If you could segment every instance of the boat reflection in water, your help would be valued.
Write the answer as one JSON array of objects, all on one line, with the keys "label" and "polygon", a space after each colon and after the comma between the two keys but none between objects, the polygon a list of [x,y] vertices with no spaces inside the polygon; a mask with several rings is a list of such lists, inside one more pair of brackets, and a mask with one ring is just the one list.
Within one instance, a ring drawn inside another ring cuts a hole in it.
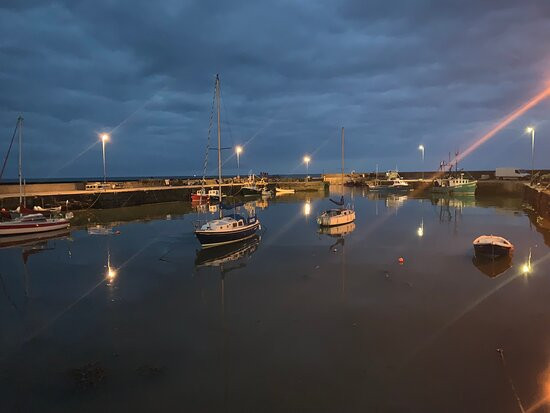
[{"label": "boat reflection in water", "polygon": [[198,250],[195,261],[195,266],[200,267],[220,267],[224,270],[224,265],[233,262],[243,261],[255,252],[260,244],[261,237],[257,234],[252,237],[245,240],[230,244],[223,245],[216,247]]},{"label": "boat reflection in water", "polygon": [[328,227],[320,227],[318,233],[326,235],[333,237],[343,237],[354,231],[356,226],[354,222],[352,222],[345,224],[336,226]]},{"label": "boat reflection in water", "polygon": [[480,256],[474,256],[472,260],[475,267],[480,271],[486,275],[491,278],[496,278],[507,270],[512,266],[512,256],[505,256],[497,258],[493,258]]},{"label": "boat reflection in water", "polygon": [[32,247],[42,245],[46,245],[48,240],[67,238],[71,234],[67,228],[43,233],[26,234],[16,235],[8,237],[4,237],[0,238],[0,248],[25,247]]}]

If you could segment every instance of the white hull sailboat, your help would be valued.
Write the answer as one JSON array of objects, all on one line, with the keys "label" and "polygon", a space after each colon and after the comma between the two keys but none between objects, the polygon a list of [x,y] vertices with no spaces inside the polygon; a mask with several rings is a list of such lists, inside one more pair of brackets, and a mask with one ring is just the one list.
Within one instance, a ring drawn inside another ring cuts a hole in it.
[{"label": "white hull sailboat", "polygon": [[23,203],[23,188],[22,165],[22,133],[23,119],[20,115],[17,122],[19,138],[19,175],[20,197],[19,201],[20,205],[19,209],[20,213],[19,217],[6,221],[0,222],[0,236],[4,236],[41,233],[69,228],[69,220],[62,218],[47,218],[42,214],[38,213],[24,214],[22,212],[24,208],[20,208]]},{"label": "white hull sailboat", "polygon": [[[348,224],[355,221],[355,211],[349,207],[344,209],[344,195],[339,202],[333,201],[331,198],[330,201],[340,206],[340,208],[329,209],[325,211],[317,217],[317,223],[322,227],[329,227],[341,225]],[[342,133],[341,137],[342,141],[342,188],[344,188],[344,129],[342,126]]]}]

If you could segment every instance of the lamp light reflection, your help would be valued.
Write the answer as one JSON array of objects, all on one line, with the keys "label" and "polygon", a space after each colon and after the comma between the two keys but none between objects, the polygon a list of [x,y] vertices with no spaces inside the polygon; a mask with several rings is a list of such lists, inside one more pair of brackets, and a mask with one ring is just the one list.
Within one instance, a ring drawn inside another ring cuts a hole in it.
[{"label": "lamp light reflection", "polygon": [[311,205],[309,200],[307,200],[303,207],[303,213],[306,217],[310,215],[311,213]]},{"label": "lamp light reflection", "polygon": [[424,225],[422,220],[420,227],[418,227],[417,232],[418,237],[423,237],[424,233]]}]

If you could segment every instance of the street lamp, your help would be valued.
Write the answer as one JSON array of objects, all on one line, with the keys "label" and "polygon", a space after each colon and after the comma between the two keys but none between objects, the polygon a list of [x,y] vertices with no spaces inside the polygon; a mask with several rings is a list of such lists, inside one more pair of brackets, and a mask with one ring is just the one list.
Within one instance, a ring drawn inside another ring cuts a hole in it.
[{"label": "street lamp", "polygon": [[423,144],[419,145],[418,150],[422,151],[421,152],[422,162],[422,180],[424,180],[424,161],[425,149]]},{"label": "street lamp", "polygon": [[235,147],[236,157],[237,155],[237,160],[238,174],[237,178],[240,178],[240,155],[243,150],[242,146],[238,145]]},{"label": "street lamp", "polygon": [[526,129],[526,133],[530,133],[531,135],[531,144],[532,154],[531,158],[532,164],[532,173],[531,180],[533,180],[534,174],[534,155],[535,135],[535,131],[534,127],[527,127]]},{"label": "street lamp", "polygon": [[306,181],[309,174],[309,163],[311,160],[310,156],[306,155],[305,155],[303,159],[303,161],[306,165]]},{"label": "street lamp", "polygon": [[110,136],[107,134],[105,133],[101,135],[102,147],[103,167],[104,184],[105,182],[106,184],[106,161],[105,148],[105,144],[108,140],[109,142]]}]

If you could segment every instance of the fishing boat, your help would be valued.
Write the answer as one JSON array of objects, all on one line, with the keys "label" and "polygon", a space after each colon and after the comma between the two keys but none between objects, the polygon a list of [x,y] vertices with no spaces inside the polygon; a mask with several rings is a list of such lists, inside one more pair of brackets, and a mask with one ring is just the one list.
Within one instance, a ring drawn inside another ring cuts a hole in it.
[{"label": "fishing boat", "polygon": [[387,171],[386,174],[386,178],[384,181],[380,181],[376,180],[375,185],[369,186],[369,191],[397,192],[406,191],[410,190],[410,185],[400,177],[397,171]]},{"label": "fishing boat", "polygon": [[[348,224],[355,221],[355,211],[348,206],[346,209],[344,206],[345,202],[344,197],[342,194],[340,201],[335,201],[331,199],[329,200],[340,207],[326,210],[320,214],[317,218],[317,222],[320,226],[324,227],[328,227],[346,224]],[[340,182],[344,182],[344,166],[343,155],[342,157],[342,181]],[[343,148],[344,136],[344,129],[342,126],[342,133],[341,137],[342,141],[342,154],[344,150]]]},{"label": "fishing boat", "polygon": [[208,193],[204,187],[194,193],[191,194],[191,198],[192,202],[208,202],[210,198],[209,194]]},{"label": "fishing boat", "polygon": [[456,194],[460,195],[461,194],[475,194],[477,186],[477,181],[465,178],[463,172],[458,177],[450,175],[443,178],[435,179],[431,191],[435,193],[452,195]]},{"label": "fishing boat", "polygon": [[276,187],[275,189],[276,195],[290,194],[294,194],[296,190],[292,189]]},{"label": "fishing boat", "polygon": [[[210,247],[227,244],[240,241],[254,236],[260,227],[260,221],[255,216],[244,217],[235,213],[231,216],[223,216],[224,205],[220,202],[219,215],[219,219],[211,220],[201,225],[194,232],[197,238],[203,247]],[[217,147],[218,153],[218,178],[219,186],[218,193],[222,194],[222,172],[221,149],[221,133],[220,110],[220,82],[218,74],[215,83],[215,91],[217,114],[217,131],[218,143]]]},{"label": "fishing boat", "polygon": [[[450,195],[462,195],[475,194],[477,186],[477,181],[465,178],[464,173],[459,173],[458,163],[459,151],[455,151],[455,160],[451,161],[451,155],[449,152],[449,162],[444,161],[440,162],[439,169],[441,178],[435,179],[431,190],[434,193]],[[453,169],[453,164],[454,166],[454,172]]]},{"label": "fishing boat", "polygon": [[19,167],[18,169],[20,194],[19,199],[18,216],[9,220],[0,222],[0,236],[5,236],[25,234],[34,234],[69,228],[69,221],[64,218],[47,218],[42,214],[28,209],[24,206],[23,187],[22,162],[22,137],[23,117],[19,116],[16,126],[19,138]]},{"label": "fishing boat", "polygon": [[245,196],[251,196],[262,195],[262,188],[258,187],[256,184],[247,184],[241,188],[241,194]]},{"label": "fishing boat", "polygon": [[255,175],[251,174],[248,178],[247,184],[241,188],[240,193],[244,196],[252,196],[261,195],[265,187],[266,182],[262,180],[257,183],[255,179]]},{"label": "fishing boat", "polygon": [[474,240],[473,244],[476,256],[495,257],[501,257],[510,255],[513,251],[514,247],[512,243],[503,237],[491,235],[482,235]]}]

